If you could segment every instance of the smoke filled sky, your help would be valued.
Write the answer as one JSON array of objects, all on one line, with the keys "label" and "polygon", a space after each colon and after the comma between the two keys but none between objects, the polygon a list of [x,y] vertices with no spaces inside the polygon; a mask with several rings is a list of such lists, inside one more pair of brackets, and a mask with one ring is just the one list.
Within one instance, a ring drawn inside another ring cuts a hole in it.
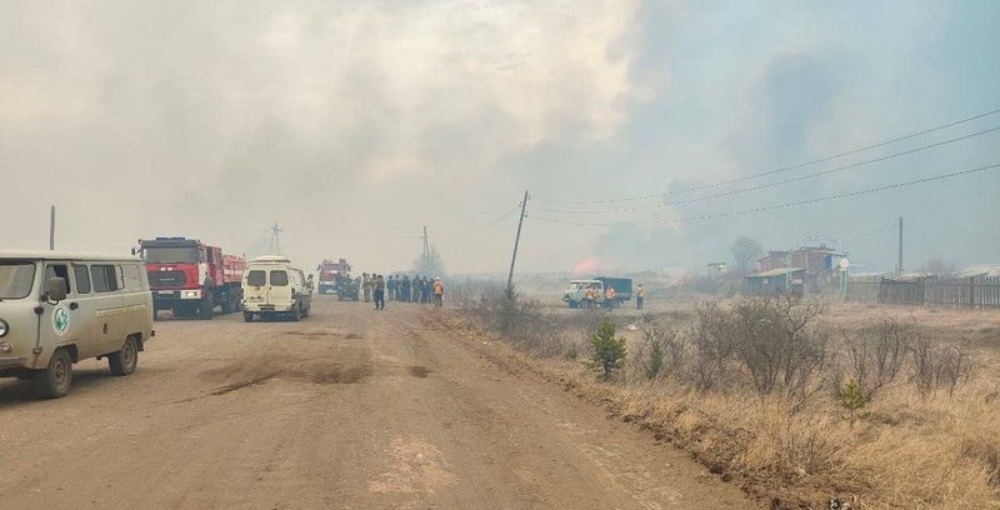
[{"label": "smoke filled sky", "polygon": [[[359,270],[383,272],[409,268],[421,250],[424,224],[450,272],[504,272],[509,261],[518,216],[514,211],[526,189],[531,192],[518,266],[523,271],[568,270],[590,258],[601,268],[704,270],[706,263],[731,259],[728,246],[742,234],[758,239],[766,249],[785,249],[820,240],[840,243],[860,270],[891,270],[896,259],[896,217],[905,217],[905,266],[914,269],[936,256],[960,264],[1000,261],[1000,169],[869,194],[761,212],[720,215],[863,190],[1000,163],[1000,130],[874,163],[842,168],[1000,126],[999,113],[831,161],[692,192],[684,191],[838,154],[1000,108],[1000,1],[717,2],[620,0],[256,1],[0,1],[0,227],[3,248],[46,248],[49,205],[58,207],[57,246],[62,249],[126,252],[140,237],[191,236],[233,252],[266,252],[272,223],[280,223],[282,248],[308,268],[323,258],[346,257]],[[828,174],[755,190],[750,188],[828,170]]]}]

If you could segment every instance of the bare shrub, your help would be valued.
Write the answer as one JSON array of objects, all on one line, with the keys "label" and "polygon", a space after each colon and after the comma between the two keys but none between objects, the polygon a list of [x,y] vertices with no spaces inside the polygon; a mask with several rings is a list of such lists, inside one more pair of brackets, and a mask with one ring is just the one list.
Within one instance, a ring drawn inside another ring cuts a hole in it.
[{"label": "bare shrub", "polygon": [[713,389],[724,375],[727,361],[732,358],[737,346],[738,332],[734,330],[738,326],[733,312],[724,308],[718,302],[707,301],[696,304],[696,317],[691,339],[694,350],[691,367],[699,389],[705,391]]},{"label": "bare shrub", "polygon": [[933,341],[925,335],[918,334],[910,348],[912,353],[913,365],[913,372],[912,379],[919,393],[925,398],[930,395],[934,388],[936,370],[939,363],[937,359],[937,350]]},{"label": "bare shrub", "polygon": [[773,429],[767,430],[776,450],[774,468],[788,478],[805,474],[815,474],[828,472],[839,455],[839,449],[835,441],[830,439],[827,427],[818,423],[799,422],[798,420],[789,419]]},{"label": "bare shrub", "polygon": [[962,344],[956,345],[944,345],[939,341],[921,332],[917,331],[910,347],[912,355],[912,380],[921,396],[926,399],[937,389],[943,387],[947,388],[949,396],[953,396],[957,384],[971,374],[972,368],[971,357],[966,346]]},{"label": "bare shrub", "polygon": [[536,354],[547,356],[554,356],[563,354],[565,350],[560,334],[559,323],[544,313],[541,303],[536,300],[523,298],[511,289],[504,289],[497,285],[482,288],[478,299],[471,299],[463,303],[460,308],[463,312],[477,321],[484,330],[500,335],[516,346]]},{"label": "bare shrub", "polygon": [[827,360],[828,331],[816,322],[824,309],[817,301],[801,301],[789,296],[742,299],[735,304],[732,312],[735,325],[736,353],[751,376],[757,393],[763,398],[777,390],[785,397],[802,401],[820,388],[813,386],[815,375],[823,369]]},{"label": "bare shrub", "polygon": [[911,332],[896,320],[888,317],[879,321],[870,323],[855,331],[841,331],[844,340],[847,356],[849,362],[850,378],[861,390],[864,401],[870,401],[885,386],[894,382],[904,366],[904,362],[909,351]]},{"label": "bare shrub", "polygon": [[953,397],[957,384],[971,374],[973,367],[970,353],[965,345],[958,345],[945,347],[941,357],[941,364],[938,373],[938,384],[946,386],[950,397]]}]

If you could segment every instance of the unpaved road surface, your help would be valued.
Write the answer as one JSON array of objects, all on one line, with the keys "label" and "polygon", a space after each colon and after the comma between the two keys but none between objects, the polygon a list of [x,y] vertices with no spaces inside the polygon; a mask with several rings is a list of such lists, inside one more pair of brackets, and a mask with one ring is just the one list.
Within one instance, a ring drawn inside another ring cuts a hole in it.
[{"label": "unpaved road surface", "polygon": [[683,455],[620,422],[606,419],[601,411],[526,373],[507,369],[480,349],[482,341],[465,333],[444,330],[427,316],[435,312],[409,304],[390,303],[379,313],[360,303],[340,303],[318,295],[312,316],[300,322],[244,323],[239,315],[218,316],[212,321],[161,321],[133,377],[112,378],[103,362],[89,361],[76,365],[74,389],[65,399],[34,401],[25,382],[0,381],[0,509],[199,509],[222,508],[257,509],[734,509],[757,508],[736,489],[717,480]]}]

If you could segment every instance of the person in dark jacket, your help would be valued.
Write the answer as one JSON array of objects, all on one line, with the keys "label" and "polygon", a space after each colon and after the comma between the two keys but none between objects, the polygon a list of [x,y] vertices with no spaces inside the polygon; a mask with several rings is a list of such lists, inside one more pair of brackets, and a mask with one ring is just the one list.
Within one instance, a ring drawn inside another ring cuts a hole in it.
[{"label": "person in dark jacket", "polygon": [[377,275],[373,275],[373,293],[375,308],[377,310],[384,310],[385,302],[385,281],[382,275]]}]

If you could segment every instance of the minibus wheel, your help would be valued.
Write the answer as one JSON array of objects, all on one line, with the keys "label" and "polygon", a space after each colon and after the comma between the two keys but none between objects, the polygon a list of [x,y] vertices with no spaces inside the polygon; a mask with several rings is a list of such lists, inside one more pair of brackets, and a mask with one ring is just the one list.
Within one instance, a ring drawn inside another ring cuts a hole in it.
[{"label": "minibus wheel", "polygon": [[45,398],[58,398],[64,396],[69,392],[72,382],[72,361],[68,352],[64,349],[58,349],[53,354],[50,360],[47,368],[38,373],[35,380],[39,391]]},{"label": "minibus wheel", "polygon": [[117,376],[124,376],[132,374],[136,368],[138,360],[138,349],[134,337],[129,336],[120,350],[107,356],[111,372]]}]

